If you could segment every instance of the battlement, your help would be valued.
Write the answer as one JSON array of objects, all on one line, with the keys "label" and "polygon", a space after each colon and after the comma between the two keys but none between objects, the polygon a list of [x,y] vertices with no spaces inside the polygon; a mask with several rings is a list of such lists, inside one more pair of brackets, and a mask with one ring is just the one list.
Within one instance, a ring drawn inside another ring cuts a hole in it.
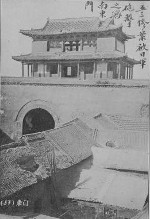
[{"label": "battlement", "polygon": [[81,80],[76,78],[72,79],[66,78],[62,79],[56,78],[58,79],[52,78],[48,78],[40,77],[42,78],[36,77],[38,78],[28,77],[4,77],[4,75],[1,79],[1,84],[4,85],[17,85],[44,86],[64,86],[68,87],[72,86],[72,87],[76,86],[87,87],[136,87],[143,88],[147,87],[148,88],[150,84],[150,81],[148,80],[125,80],[113,79],[109,80],[109,79]]}]

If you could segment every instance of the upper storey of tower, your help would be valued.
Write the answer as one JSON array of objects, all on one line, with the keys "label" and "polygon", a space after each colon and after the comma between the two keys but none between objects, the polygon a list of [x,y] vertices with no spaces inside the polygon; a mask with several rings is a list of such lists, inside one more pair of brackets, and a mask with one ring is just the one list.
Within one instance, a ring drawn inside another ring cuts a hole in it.
[{"label": "upper storey of tower", "polygon": [[101,21],[99,17],[83,17],[81,18],[75,18],[55,19],[48,19],[44,27],[40,29],[22,30],[20,30],[21,33],[27,36],[31,37],[36,40],[37,39],[45,39],[49,38],[58,37],[65,38],[66,35],[72,35],[72,37],[75,35],[85,35],[90,33],[95,35],[99,38],[100,37],[114,36],[118,38],[122,41],[125,41],[129,39],[131,39],[135,36],[128,35],[122,31],[122,25],[115,25],[114,20],[112,17],[107,19],[103,21]]}]

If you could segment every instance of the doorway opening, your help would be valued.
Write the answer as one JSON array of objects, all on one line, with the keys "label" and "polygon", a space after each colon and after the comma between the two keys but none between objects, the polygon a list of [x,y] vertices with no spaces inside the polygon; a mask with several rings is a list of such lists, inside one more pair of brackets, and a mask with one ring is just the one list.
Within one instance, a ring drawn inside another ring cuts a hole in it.
[{"label": "doorway opening", "polygon": [[65,63],[62,67],[62,77],[73,78],[77,78],[77,64],[72,64],[68,65],[66,64],[65,66]]},{"label": "doorway opening", "polygon": [[40,108],[35,108],[37,109],[30,110],[25,116],[23,120],[23,128],[22,133],[23,135],[28,134],[39,132],[41,132],[47,130],[54,129],[55,127],[55,122],[51,114],[45,110]]}]

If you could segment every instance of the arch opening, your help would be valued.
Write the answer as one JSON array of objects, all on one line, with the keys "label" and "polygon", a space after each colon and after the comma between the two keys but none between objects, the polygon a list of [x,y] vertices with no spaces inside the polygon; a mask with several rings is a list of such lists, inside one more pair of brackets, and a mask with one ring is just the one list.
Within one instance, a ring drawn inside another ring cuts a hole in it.
[{"label": "arch opening", "polygon": [[55,127],[55,122],[51,114],[47,111],[41,108],[36,108],[29,111],[28,111],[24,117],[23,122],[22,133],[23,135],[28,134],[39,132],[46,131],[44,130],[54,129]]}]

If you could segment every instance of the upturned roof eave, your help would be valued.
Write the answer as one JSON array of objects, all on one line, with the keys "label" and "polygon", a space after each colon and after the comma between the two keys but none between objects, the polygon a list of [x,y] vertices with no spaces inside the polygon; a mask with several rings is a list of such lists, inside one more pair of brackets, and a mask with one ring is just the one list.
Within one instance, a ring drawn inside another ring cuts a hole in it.
[{"label": "upturned roof eave", "polygon": [[[90,33],[94,33],[96,34],[110,31],[114,31],[118,29],[120,29],[121,26],[120,25],[116,26],[104,29],[103,27],[101,30],[96,29],[98,30],[84,31],[72,31],[68,32],[66,31],[58,33],[45,33],[41,32],[43,31],[43,29],[39,29],[23,30],[21,28],[20,32],[21,34],[31,37],[46,37],[63,35],[70,34],[81,34]],[[126,37],[129,36],[124,33],[124,34]],[[37,30],[37,32],[39,31],[42,33],[36,33]]]},{"label": "upturned roof eave", "polygon": [[90,60],[119,60],[128,62],[134,65],[135,64],[140,64],[141,62],[137,60],[131,58],[126,55],[118,57],[95,57],[93,56],[89,57],[85,57],[83,58],[79,56],[74,58],[73,57],[71,58],[61,57],[51,58],[47,56],[46,58],[43,54],[43,58],[40,54],[39,58],[38,55],[35,57],[30,56],[33,54],[26,54],[28,55],[12,56],[12,59],[16,60],[15,61],[25,62],[40,61],[58,61],[56,60],[63,61],[68,61],[66,60],[70,61],[70,60],[74,61],[81,60],[79,61]]},{"label": "upturned roof eave", "polygon": [[141,64],[141,61],[136,60],[127,56],[122,57],[127,61],[130,62],[130,63],[135,65],[136,64]]}]

